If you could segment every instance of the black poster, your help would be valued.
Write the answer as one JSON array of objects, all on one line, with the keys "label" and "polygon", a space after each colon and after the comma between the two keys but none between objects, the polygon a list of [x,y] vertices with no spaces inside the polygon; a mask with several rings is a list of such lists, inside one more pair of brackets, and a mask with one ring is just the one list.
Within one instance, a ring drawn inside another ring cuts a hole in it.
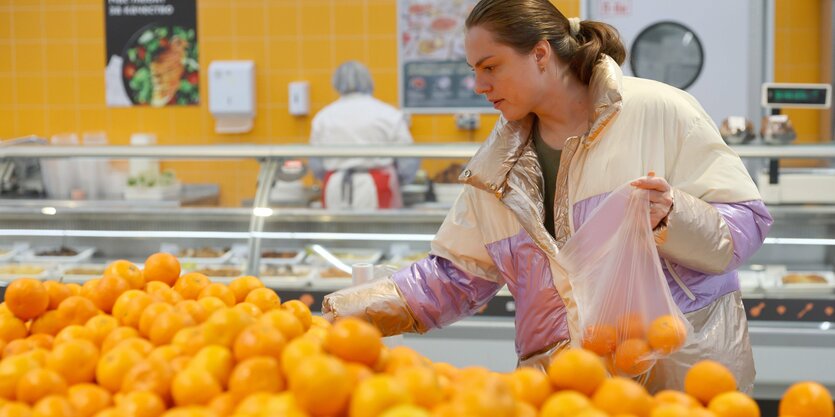
[{"label": "black poster", "polygon": [[199,75],[196,6],[196,0],[105,0],[106,65],[106,98],[108,106],[115,107],[142,106],[197,105],[199,101]]}]

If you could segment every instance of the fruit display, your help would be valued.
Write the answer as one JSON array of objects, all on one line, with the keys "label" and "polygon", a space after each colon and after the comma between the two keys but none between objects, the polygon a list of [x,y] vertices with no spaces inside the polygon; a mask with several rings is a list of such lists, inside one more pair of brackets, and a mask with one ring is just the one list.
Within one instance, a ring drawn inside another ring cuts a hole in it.
[{"label": "fruit display", "polygon": [[[142,269],[124,259],[109,264],[102,275],[81,285],[22,278],[9,283],[0,311],[0,417],[55,416],[70,417],[275,417],[435,417],[484,416],[497,417],[618,416],[649,417],[760,417],[756,401],[737,391],[732,374],[722,365],[708,360],[695,364],[686,376],[684,392],[663,391],[651,396],[639,383],[627,378],[611,375],[604,360],[591,350],[579,348],[558,352],[545,371],[525,367],[503,375],[478,366],[459,369],[445,363],[434,363],[406,346],[387,348],[377,327],[356,318],[345,318],[333,323],[312,314],[307,305],[297,300],[286,300],[253,276],[237,277],[227,285],[214,282],[199,272],[182,273],[175,256],[162,253],[149,256]],[[790,387],[780,404],[780,416],[833,417],[832,398],[824,386],[813,382],[802,382]],[[644,343],[659,351],[676,345],[662,336],[660,345],[649,328]]]}]

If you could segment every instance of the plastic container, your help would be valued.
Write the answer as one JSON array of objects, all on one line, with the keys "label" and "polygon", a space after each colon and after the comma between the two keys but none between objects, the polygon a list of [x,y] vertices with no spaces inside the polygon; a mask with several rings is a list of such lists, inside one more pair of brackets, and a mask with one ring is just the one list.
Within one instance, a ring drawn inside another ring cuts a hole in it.
[{"label": "plastic container", "polygon": [[[79,165],[77,161],[70,158],[49,158],[41,160],[41,164],[47,196],[51,199],[69,199],[74,189],[78,187],[77,177],[77,173]],[[66,134],[56,134],[51,137],[50,144],[58,146],[70,146],[79,144],[78,137],[75,133],[68,133]]]},{"label": "plastic container", "polygon": [[[78,170],[78,182],[88,200],[96,200],[103,199],[108,189],[107,179],[109,176],[109,159],[105,158],[77,158]],[[106,146],[108,143],[105,132],[85,132],[82,136],[84,146]]]},{"label": "plastic container", "polygon": [[[151,174],[158,175],[160,172],[160,165],[159,160],[151,158],[133,158],[129,160],[129,175],[132,177],[144,174]],[[133,133],[130,138],[130,144],[133,146],[149,146],[156,145],[157,141],[156,135],[151,133]]]}]

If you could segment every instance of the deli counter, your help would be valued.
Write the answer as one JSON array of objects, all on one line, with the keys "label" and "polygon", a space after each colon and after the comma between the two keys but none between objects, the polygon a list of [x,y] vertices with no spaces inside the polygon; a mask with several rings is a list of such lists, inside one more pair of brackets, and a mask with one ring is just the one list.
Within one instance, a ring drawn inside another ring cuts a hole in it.
[{"label": "deli counter", "polygon": [[[340,212],[300,207],[280,207],[269,202],[279,165],[286,159],[314,157],[415,157],[440,160],[460,160],[471,156],[478,147],[468,144],[377,148],[360,147],[323,149],[305,146],[125,147],[96,147],[74,148],[27,146],[0,148],[0,158],[5,161],[26,158],[147,158],[185,160],[237,159],[258,161],[261,167],[252,207],[195,207],[176,204],[110,204],[99,201],[0,198],[0,282],[6,282],[22,276],[80,282],[99,276],[108,260],[129,259],[140,265],[147,255],[160,251],[176,253],[186,271],[200,271],[216,281],[226,282],[245,274],[258,275],[284,299],[299,298],[317,311],[325,294],[351,284],[351,275],[312,248],[321,247],[344,264],[369,263],[400,268],[428,254],[430,241],[446,216],[450,202],[422,204],[402,209],[361,212]],[[835,205],[817,204],[768,205],[775,222],[762,249],[739,271],[757,370],[754,396],[759,399],[778,399],[791,382],[815,379],[835,391],[835,331],[830,324],[835,318]],[[480,365],[504,372],[516,367],[513,318],[515,306],[509,293],[504,289],[475,316],[429,334],[391,338],[390,343],[405,343],[436,361],[450,362],[457,366]],[[744,159],[766,173],[772,187],[780,174],[769,160],[784,158],[835,159],[835,146],[794,146],[742,146],[734,148]],[[197,195],[207,190],[190,190]]]}]

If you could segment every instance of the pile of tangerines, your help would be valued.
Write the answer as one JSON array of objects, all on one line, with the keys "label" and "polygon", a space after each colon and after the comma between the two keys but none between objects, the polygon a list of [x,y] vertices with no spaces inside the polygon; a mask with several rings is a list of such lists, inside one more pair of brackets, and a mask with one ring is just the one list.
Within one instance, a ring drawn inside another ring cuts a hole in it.
[{"label": "pile of tangerines", "polygon": [[[546,372],[527,368],[503,375],[478,367],[459,369],[443,363],[433,363],[407,347],[386,348],[376,327],[357,319],[345,319],[332,324],[312,314],[306,305],[296,300],[282,302],[278,295],[254,277],[239,277],[228,285],[210,282],[206,276],[196,273],[181,274],[176,257],[156,253],[146,260],[144,271],[127,261],[112,262],[102,277],[80,285],[22,279],[10,283],[0,311],[0,417],[224,417],[322,417],[333,416],[358,417],[606,417],[759,417],[756,402],[736,391],[735,379],[722,365],[707,361],[695,365],[686,377],[685,392],[664,391],[652,396],[630,378],[610,377],[602,359],[590,350],[574,349],[557,354]],[[791,387],[781,402],[781,417],[833,417],[832,397],[820,384],[805,382]]]}]

